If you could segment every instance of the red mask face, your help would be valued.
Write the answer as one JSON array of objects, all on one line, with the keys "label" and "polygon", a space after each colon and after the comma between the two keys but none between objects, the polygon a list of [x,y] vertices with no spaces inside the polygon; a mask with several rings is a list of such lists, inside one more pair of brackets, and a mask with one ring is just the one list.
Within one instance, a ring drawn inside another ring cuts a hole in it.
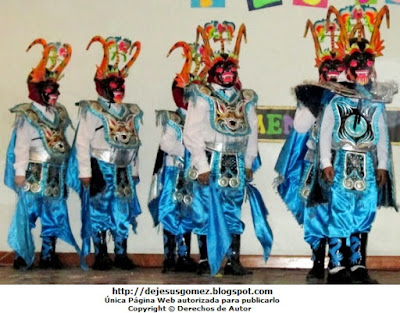
[{"label": "red mask face", "polygon": [[125,82],[123,78],[118,76],[110,76],[105,79],[99,80],[95,78],[96,90],[98,94],[112,103],[122,103],[125,93]]},{"label": "red mask face", "polygon": [[29,96],[30,99],[42,105],[47,106],[52,106],[56,105],[59,95],[60,95],[58,83],[52,80],[42,81],[37,83],[33,82],[28,82]]},{"label": "red mask face", "polygon": [[340,74],[345,70],[345,66],[343,61],[338,59],[328,59],[324,61],[323,61],[320,67],[319,68],[320,80],[323,81],[332,81],[336,82],[337,81]]},{"label": "red mask face", "polygon": [[235,85],[238,78],[237,65],[233,62],[230,60],[224,60],[217,62],[211,69],[210,68],[208,81],[213,82],[217,84],[227,88],[231,87]]}]

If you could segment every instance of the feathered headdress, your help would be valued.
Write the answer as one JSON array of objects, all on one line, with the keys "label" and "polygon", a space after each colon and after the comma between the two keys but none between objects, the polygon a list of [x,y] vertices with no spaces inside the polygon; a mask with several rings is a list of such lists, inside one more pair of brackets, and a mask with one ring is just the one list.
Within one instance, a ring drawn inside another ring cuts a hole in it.
[{"label": "feathered headdress", "polygon": [[190,44],[183,41],[179,41],[173,45],[168,53],[167,57],[177,48],[183,48],[183,56],[185,59],[181,72],[176,74],[175,81],[178,87],[184,88],[185,87],[192,83],[200,84],[204,82],[207,74],[207,69],[202,62],[201,55],[202,51],[204,48],[197,43]]},{"label": "feathered headdress", "polygon": [[29,51],[34,45],[39,44],[43,46],[43,54],[41,59],[36,67],[32,69],[32,70],[28,76],[28,82],[37,83],[43,81],[50,80],[57,81],[63,78],[61,74],[69,62],[71,57],[72,50],[70,45],[66,43],[61,44],[60,42],[51,43],[47,44],[46,40],[42,38],[38,38],[32,42],[29,46],[26,51]]},{"label": "feathered headdress", "polygon": [[[323,62],[329,59],[331,60],[336,59],[342,59],[346,56],[338,48],[337,44],[339,25],[335,22],[330,22],[328,26],[325,19],[314,22],[314,24],[309,20],[307,20],[304,37],[306,37],[309,29],[313,38],[316,55],[315,62],[316,60],[316,67],[320,67]],[[330,36],[330,43],[329,47],[322,48],[322,44],[327,42],[326,41],[327,36]]]},{"label": "feathered headdress", "polygon": [[[327,13],[327,26],[330,21],[330,17],[332,13],[336,16],[336,21],[340,29],[340,33],[338,43],[338,47],[343,54],[350,55],[355,52],[369,52],[376,57],[382,56],[382,50],[384,49],[383,42],[380,37],[380,26],[385,15],[388,29],[390,26],[389,9],[387,5],[384,6],[378,11],[374,8],[367,5],[363,5],[359,6],[348,6],[338,11],[335,7],[330,6]],[[362,51],[359,45],[360,41],[366,43],[363,51]],[[366,33],[366,29],[371,35],[370,39],[368,40]]]},{"label": "feathered headdress", "polygon": [[[227,54],[227,58],[233,62],[238,66],[240,49],[242,38],[246,41],[246,28],[244,24],[241,24],[237,34],[236,43],[233,51],[225,52],[225,43],[229,43],[233,40],[235,29],[235,24],[231,22],[225,21],[221,23],[217,21],[210,21],[212,22],[204,24],[204,28],[200,26],[197,27],[197,35],[196,42],[198,42],[199,36],[201,34],[204,44],[204,48],[202,51],[202,58],[204,63],[206,67],[210,69],[218,62],[222,60],[227,60],[222,56]],[[211,38],[215,42],[220,42],[220,50],[213,50],[211,47],[210,42]]]},{"label": "feathered headdress", "polygon": [[[106,78],[112,75],[117,76],[124,78],[128,77],[128,72],[130,68],[136,60],[140,52],[141,47],[141,43],[137,41],[133,43],[128,39],[123,39],[120,37],[109,37],[105,39],[100,36],[94,36],[87,46],[86,50],[88,50],[93,42],[99,42],[102,44],[104,52],[103,58],[101,64],[97,68],[95,79],[101,80]],[[119,64],[122,58],[126,64],[119,70]],[[131,55],[134,48],[136,49],[132,57],[127,61],[129,56]]]}]

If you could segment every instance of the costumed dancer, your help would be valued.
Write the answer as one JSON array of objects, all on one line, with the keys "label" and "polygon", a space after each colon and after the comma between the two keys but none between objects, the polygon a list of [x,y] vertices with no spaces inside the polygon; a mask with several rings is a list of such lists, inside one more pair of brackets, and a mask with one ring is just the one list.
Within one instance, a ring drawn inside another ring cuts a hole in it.
[{"label": "costumed dancer", "polygon": [[57,100],[60,94],[58,82],[71,57],[72,50],[68,43],[47,43],[45,39],[40,38],[33,41],[26,51],[37,44],[43,46],[43,54],[38,65],[31,71],[27,79],[30,102],[18,104],[9,111],[16,114],[14,128],[7,153],[5,176],[5,184],[19,194],[16,210],[9,231],[8,242],[15,252],[14,268],[23,270],[29,268],[33,265],[35,248],[32,236],[31,229],[35,227],[36,221],[40,217],[41,225],[42,248],[40,256],[39,267],[59,269],[63,266],[55,252],[56,242],[58,238],[75,247],[76,251],[80,254],[80,250],[75,241],[70,226],[66,201],[67,197],[67,191],[65,183],[67,162],[70,152],[70,146],[66,137],[67,129],[71,124],[67,111]]},{"label": "costumed dancer", "polygon": [[[314,199],[308,199],[313,175],[318,175],[319,166],[314,164],[318,139],[321,112],[334,95],[330,90],[335,87],[329,83],[343,80],[340,75],[345,71],[344,57],[336,46],[338,25],[332,21],[327,27],[326,20],[322,19],[313,23],[308,19],[304,36],[310,31],[314,41],[316,56],[316,66],[319,72],[319,82],[313,83],[308,83],[296,86],[295,91],[297,99],[297,106],[292,129],[279,155],[275,168],[279,175],[275,182],[278,186],[278,193],[304,230],[304,240],[311,245],[313,266],[307,275],[307,281],[316,281],[324,279],[325,270],[324,266],[327,230],[327,204],[314,205]],[[328,46],[323,49],[322,45],[328,41]],[[311,196],[315,197],[315,190]]]},{"label": "costumed dancer", "polygon": [[[397,210],[395,199],[390,142],[386,117],[385,104],[392,102],[393,94],[397,92],[397,86],[389,83],[378,83],[372,79],[375,75],[374,64],[375,58],[382,55],[383,41],[380,37],[380,24],[385,16],[389,27],[389,11],[386,5],[378,12],[374,7],[364,6],[358,7],[350,6],[338,11],[332,6],[328,9],[327,19],[328,23],[333,12],[340,26],[339,46],[346,55],[345,59],[347,78],[352,82],[346,92],[337,92],[324,111],[321,124],[319,145],[320,153],[319,160],[321,165],[323,180],[328,183],[329,217],[328,226],[329,248],[328,283],[377,283],[368,273],[366,266],[366,254],[367,238],[376,214],[377,207],[393,207]],[[372,30],[370,40],[366,39],[366,29]],[[356,20],[353,27],[350,19]]]},{"label": "costumed dancer", "polygon": [[[75,141],[76,154],[71,158],[69,176],[70,180],[69,184],[81,195],[82,203],[82,230],[81,234],[83,242],[82,251],[84,257],[90,253],[90,238],[92,238],[95,252],[95,260],[92,268],[98,270],[109,270],[113,266],[126,270],[137,267],[127,255],[127,242],[130,226],[135,233],[137,224],[136,218],[141,212],[136,192],[136,186],[139,182],[138,161],[138,152],[140,141],[138,136],[139,124],[142,118],[142,112],[138,105],[122,102],[125,95],[125,79],[128,75],[128,71],[139,55],[141,44],[137,41],[133,43],[128,39],[122,39],[118,37],[109,37],[105,39],[100,36],[94,36],[86,48],[89,49],[92,43],[98,42],[102,45],[104,53],[102,61],[98,67],[94,79],[98,96],[96,101],[83,100],[79,102],[81,116]],[[114,241],[114,248],[115,256],[112,262],[107,250],[107,231],[110,231]],[[134,50],[133,55],[120,70],[120,62],[127,60]],[[79,180],[75,177],[79,171]]]},{"label": "costumed dancer", "polygon": [[[242,37],[246,35],[244,23],[239,29],[234,50],[229,53],[225,51],[225,42],[231,42],[236,27],[233,23],[212,21],[203,27],[198,26],[197,33],[202,36],[204,43],[202,55],[203,61],[208,70],[207,85],[194,85],[190,91],[189,104],[184,131],[184,144],[191,154],[191,168],[188,173],[189,177],[195,181],[193,206],[195,227],[193,232],[202,237],[198,275],[208,270],[214,275],[219,271],[222,261],[227,257],[224,273],[234,275],[244,275],[252,273],[244,268],[240,261],[240,237],[244,230],[244,224],[241,220],[241,208],[246,190],[249,197],[256,234],[263,247],[265,261],[269,257],[272,241],[272,233],[266,219],[267,210],[257,189],[248,182],[252,180],[253,173],[260,165],[258,154],[258,122],[256,112],[257,95],[254,91],[246,89],[241,90],[237,89],[238,81],[239,52]],[[221,43],[221,50],[214,53],[210,45],[210,38]]]},{"label": "costumed dancer", "polygon": [[188,104],[186,94],[191,85],[204,83],[206,71],[201,71],[201,57],[198,50],[199,45],[179,41],[170,49],[169,54],[178,47],[184,50],[185,63],[180,73],[176,75],[172,85],[172,93],[174,101],[178,109],[174,111],[157,111],[157,124],[161,123],[163,130],[153,174],[153,178],[149,196],[149,208],[156,226],[161,222],[163,229],[164,257],[162,273],[172,270],[190,272],[196,271],[197,263],[190,257],[191,245],[191,235],[193,228],[193,212],[191,207],[193,200],[193,181],[187,178],[186,174],[190,160],[190,155],[183,144],[183,132]]}]

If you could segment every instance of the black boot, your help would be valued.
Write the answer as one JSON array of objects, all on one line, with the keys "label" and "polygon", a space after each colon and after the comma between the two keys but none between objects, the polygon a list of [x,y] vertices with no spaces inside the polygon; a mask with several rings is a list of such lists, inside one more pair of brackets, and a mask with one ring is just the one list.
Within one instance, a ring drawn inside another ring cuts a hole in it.
[{"label": "black boot", "polygon": [[348,269],[348,254],[349,256],[348,248],[346,245],[346,238],[329,238],[329,256],[328,273],[327,284],[351,284],[351,278]]},{"label": "black boot", "polygon": [[366,267],[366,250],[368,234],[366,233],[355,233],[350,236],[351,245],[350,266],[352,282],[356,284],[378,284],[378,281],[370,277],[370,276]]},{"label": "black boot", "polygon": [[95,250],[95,260],[92,269],[96,270],[107,271],[105,270],[109,270],[113,267],[112,261],[107,251],[106,232],[107,231],[100,231],[93,237],[93,241]]},{"label": "black boot", "polygon": [[326,243],[326,239],[321,239],[319,244],[316,249],[312,249],[313,257],[313,265],[312,269],[308,272],[306,279],[309,282],[317,282],[324,279],[325,271],[324,265],[325,257]]},{"label": "black boot", "polygon": [[27,264],[23,258],[17,255],[16,254],[13,264],[13,268],[17,270],[24,271],[30,269],[31,267],[28,268]]},{"label": "black boot", "polygon": [[55,252],[56,239],[58,239],[54,236],[48,236],[42,238],[42,247],[39,264],[39,268],[44,269],[49,269],[47,268],[55,269],[59,269],[63,268],[63,266]]},{"label": "black boot", "polygon": [[180,272],[195,272],[197,268],[197,264],[196,263],[190,256],[191,250],[191,232],[181,235],[177,236],[178,240],[177,239],[178,249],[178,257],[175,268],[175,271]]},{"label": "black boot", "polygon": [[115,253],[114,266],[121,269],[126,270],[131,270],[137,267],[137,265],[128,257],[127,252],[127,239],[123,239],[121,240],[115,239],[114,242],[115,247],[114,251]]},{"label": "black boot", "polygon": [[164,254],[164,259],[163,264],[162,273],[166,273],[170,271],[175,271],[176,262],[175,257],[176,259],[176,236],[164,229],[163,232]]},{"label": "black boot", "polygon": [[240,262],[240,235],[235,234],[233,235],[232,236],[232,241],[230,249],[230,254],[228,257],[228,261],[226,264],[224,268],[224,274],[227,275],[231,275],[240,276],[252,274],[252,271],[250,271],[244,268]]},{"label": "black boot", "polygon": [[207,245],[207,239],[206,235],[200,235],[198,236],[199,254],[200,259],[199,261],[196,272],[199,275],[206,274],[210,274],[210,268],[208,260]]}]

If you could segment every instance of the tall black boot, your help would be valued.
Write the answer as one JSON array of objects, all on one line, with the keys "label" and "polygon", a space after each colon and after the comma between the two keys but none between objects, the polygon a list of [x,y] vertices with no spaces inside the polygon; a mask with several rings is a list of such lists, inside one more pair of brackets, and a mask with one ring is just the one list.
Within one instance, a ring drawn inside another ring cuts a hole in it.
[{"label": "tall black boot", "polygon": [[370,276],[366,267],[366,250],[368,234],[366,233],[356,233],[351,235],[350,239],[351,243],[350,252],[351,250],[350,261],[350,266],[352,282],[356,284],[378,284],[378,281],[370,277]]},{"label": "tall black boot", "polygon": [[316,282],[324,279],[325,270],[324,267],[325,256],[326,246],[326,239],[321,239],[319,244],[316,249],[312,250],[313,255],[312,257],[313,261],[313,265],[312,269],[308,272],[306,279],[309,282]]},{"label": "tall black boot", "polygon": [[197,265],[195,261],[190,257],[191,249],[191,232],[189,232],[182,235],[180,235],[176,236],[177,240],[178,249],[178,258],[176,264],[175,271],[180,272],[195,272],[197,268]]},{"label": "tall black boot", "polygon": [[24,259],[20,256],[16,254],[13,263],[13,268],[17,270],[24,271],[30,269],[31,267],[28,268],[27,264]]},{"label": "tall black boot", "polygon": [[350,275],[348,271],[348,257],[349,253],[345,238],[329,238],[329,254],[328,273],[327,284],[347,284],[351,283],[351,279]]},{"label": "tall black boot", "polygon": [[252,274],[252,271],[246,270],[242,265],[240,262],[240,235],[235,234],[233,235],[232,236],[232,241],[230,249],[230,254],[228,257],[228,261],[225,266],[224,270],[224,274],[227,275],[233,275],[240,276]]},{"label": "tall black boot", "polygon": [[198,238],[199,251],[200,257],[196,272],[199,275],[205,274],[209,274],[210,272],[210,268],[208,260],[207,243],[207,236],[205,235],[199,235]]},{"label": "tall black boot", "polygon": [[95,270],[102,270],[100,271],[110,270],[112,267],[112,261],[108,254],[107,249],[106,235],[107,235],[106,231],[100,231],[93,237],[93,241],[95,250],[95,259],[94,263],[92,267]]},{"label": "tall black boot", "polygon": [[163,231],[164,253],[164,257],[162,273],[166,273],[169,271],[173,271],[175,270],[176,260],[175,261],[176,255],[176,236],[170,232],[164,229]]},{"label": "tall black boot", "polygon": [[126,270],[131,270],[137,267],[137,265],[128,257],[127,252],[127,239],[114,239],[114,244],[115,246],[114,251],[115,253],[114,266],[121,269]]},{"label": "tall black boot", "polygon": [[55,252],[56,239],[58,239],[54,236],[47,236],[42,238],[42,248],[40,257],[39,266],[42,269],[46,269],[50,268],[55,269],[59,269],[63,268],[63,266]]}]

